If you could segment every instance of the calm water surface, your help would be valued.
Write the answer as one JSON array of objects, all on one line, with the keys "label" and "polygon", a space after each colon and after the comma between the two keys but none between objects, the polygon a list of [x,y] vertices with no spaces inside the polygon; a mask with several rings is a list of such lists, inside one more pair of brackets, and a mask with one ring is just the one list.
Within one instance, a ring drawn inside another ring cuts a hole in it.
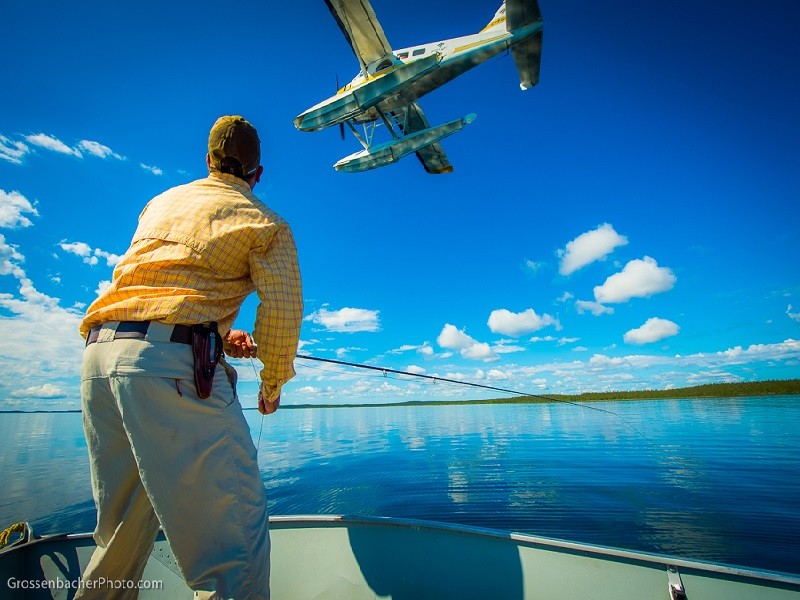
[{"label": "calm water surface", "polygon": [[[800,574],[800,396],[761,398],[607,402],[591,404],[620,416],[564,404],[439,406],[329,409],[283,409],[265,418],[254,411],[246,411],[253,436],[259,443],[260,466],[270,499],[270,514],[329,514],[374,515],[444,521]],[[93,530],[95,516],[80,414],[0,414],[2,449],[0,456],[0,525],[30,519],[38,533]]]}]

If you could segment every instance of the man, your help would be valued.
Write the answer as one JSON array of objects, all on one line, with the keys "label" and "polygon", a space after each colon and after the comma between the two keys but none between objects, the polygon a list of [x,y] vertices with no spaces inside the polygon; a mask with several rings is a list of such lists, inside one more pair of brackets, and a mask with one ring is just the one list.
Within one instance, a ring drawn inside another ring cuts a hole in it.
[{"label": "man", "polygon": [[[250,191],[261,179],[260,142],[255,128],[240,116],[224,116],[210,130],[207,158],[209,177],[167,190],[150,201],[142,212],[130,247],[115,269],[111,284],[88,309],[79,331],[87,340],[82,369],[83,414],[98,521],[94,537],[98,545],[84,574],[84,584],[77,598],[137,598],[137,590],[124,588],[140,580],[160,523],[185,579],[198,598],[264,599],[269,597],[269,541],[266,497],[251,436],[236,394],[236,371],[226,363],[219,346],[232,356],[257,356],[263,362],[258,406],[263,415],[278,410],[281,386],[294,375],[293,360],[296,352],[303,307],[295,244],[288,224]],[[255,289],[259,298],[253,340],[244,331],[229,331],[244,299]]]}]

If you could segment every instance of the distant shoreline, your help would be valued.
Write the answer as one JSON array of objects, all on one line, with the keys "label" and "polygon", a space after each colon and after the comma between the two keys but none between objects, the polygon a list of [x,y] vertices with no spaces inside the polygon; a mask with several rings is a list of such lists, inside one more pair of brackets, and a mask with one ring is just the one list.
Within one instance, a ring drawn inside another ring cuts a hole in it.
[{"label": "distant shoreline", "polygon": [[[550,402],[571,403],[616,400],[689,399],[800,395],[800,379],[774,380],[753,382],[708,384],[664,390],[621,391],[613,392],[591,392],[571,395],[557,394],[546,394],[479,400],[451,400],[409,401],[394,403],[362,403],[282,405],[280,409],[336,408],[403,407],[453,405],[523,404],[546,403]],[[0,414],[71,413],[80,413],[82,409],[46,410],[0,410]],[[256,410],[255,406],[242,410]]]},{"label": "distant shoreline", "polygon": [[396,407],[450,405],[522,404],[557,402],[586,402],[612,400],[696,399],[707,398],[730,398],[756,396],[769,396],[800,395],[800,379],[772,380],[753,382],[706,384],[695,386],[663,390],[620,391],[614,392],[591,392],[571,395],[557,394],[547,394],[479,400],[453,400],[409,401],[394,403],[301,404],[281,406],[282,409],[381,407]]}]

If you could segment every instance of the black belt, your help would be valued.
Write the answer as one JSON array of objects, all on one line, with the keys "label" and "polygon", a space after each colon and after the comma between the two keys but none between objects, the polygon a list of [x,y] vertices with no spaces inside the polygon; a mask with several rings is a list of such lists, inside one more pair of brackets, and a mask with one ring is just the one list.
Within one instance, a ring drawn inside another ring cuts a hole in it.
[{"label": "black belt", "polygon": [[[122,321],[116,328],[113,339],[144,339],[151,321]],[[177,324],[173,328],[170,338],[170,342],[192,345],[192,327],[187,325]],[[91,329],[87,337],[86,345],[94,343],[98,340],[102,325]]]}]

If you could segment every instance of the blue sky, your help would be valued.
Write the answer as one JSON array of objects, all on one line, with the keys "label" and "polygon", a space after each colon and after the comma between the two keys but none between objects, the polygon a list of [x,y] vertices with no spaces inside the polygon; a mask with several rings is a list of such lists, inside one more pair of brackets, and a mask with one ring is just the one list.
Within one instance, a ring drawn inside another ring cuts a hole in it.
[{"label": "blue sky", "polygon": [[[265,175],[255,192],[291,223],[298,245],[306,301],[300,353],[453,378],[542,394],[675,387],[712,382],[800,377],[800,68],[799,5],[789,2],[678,1],[667,5],[637,2],[541,2],[545,23],[541,82],[522,93],[511,56],[498,57],[420,100],[432,125],[476,112],[476,122],[443,142],[456,173],[427,176],[414,157],[363,175],[336,173],[332,163],[359,148],[352,136],[342,143],[337,130],[298,133],[291,120],[354,75],[358,64],[322,1],[293,2],[229,5],[207,2],[82,3],[80,7],[47,3],[13,3],[4,10],[6,48],[0,118],[0,408],[79,407],[80,318],[127,247],[143,205],[165,188],[203,177],[206,133],[219,114],[242,114],[256,125],[262,137]],[[474,398],[498,395],[297,360],[298,376],[284,389],[284,404]],[[389,41],[398,48],[477,32],[498,9],[494,2],[372,1]],[[242,405],[255,406],[254,370],[240,361]],[[245,303],[236,325],[251,330],[256,305],[253,297]]]}]

